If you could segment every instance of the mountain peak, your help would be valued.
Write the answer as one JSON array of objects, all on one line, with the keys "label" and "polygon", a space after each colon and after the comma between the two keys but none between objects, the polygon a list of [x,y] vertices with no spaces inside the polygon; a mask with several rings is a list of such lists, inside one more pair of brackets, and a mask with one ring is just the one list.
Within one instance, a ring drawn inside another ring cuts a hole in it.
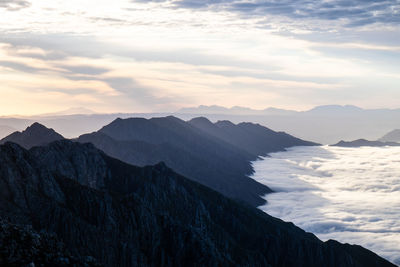
[{"label": "mountain peak", "polygon": [[50,129],[39,123],[35,121],[31,126],[27,127],[24,131],[20,132],[15,132],[4,138],[0,140],[0,144],[7,142],[13,142],[18,144],[27,149],[30,149],[31,147],[43,145],[50,143],[54,141],[61,140],[65,138],[59,134],[54,130]]}]

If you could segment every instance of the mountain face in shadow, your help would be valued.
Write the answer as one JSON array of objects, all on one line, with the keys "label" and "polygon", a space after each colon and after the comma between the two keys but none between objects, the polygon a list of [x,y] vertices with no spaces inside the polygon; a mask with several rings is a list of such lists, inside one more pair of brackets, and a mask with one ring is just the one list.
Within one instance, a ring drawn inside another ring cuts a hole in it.
[{"label": "mountain face in shadow", "polygon": [[27,149],[37,146],[45,145],[55,141],[64,139],[64,137],[59,134],[52,129],[47,128],[39,123],[34,123],[25,130],[21,132],[15,132],[4,138],[0,140],[0,144],[4,144],[6,142],[13,142],[18,144]]},{"label": "mountain face in shadow", "polygon": [[31,227],[13,224],[0,218],[0,266],[41,266],[64,267],[76,266],[89,267],[98,267],[102,266],[92,257],[79,258],[74,256],[65,248],[65,244],[59,241],[55,235],[44,232],[40,232],[34,231]]},{"label": "mountain face in shadow", "polygon": [[375,147],[394,146],[400,146],[400,143],[392,142],[391,142],[371,141],[363,139],[357,139],[359,140],[349,141],[341,141],[338,143],[331,146],[348,147],[360,147],[364,146]]},{"label": "mountain face in shadow", "polygon": [[400,129],[396,129],[388,133],[381,138],[380,137],[379,141],[384,142],[400,142]]},{"label": "mountain face in shadow", "polygon": [[280,151],[292,146],[308,146],[319,145],[317,144],[299,139],[283,132],[276,132],[258,124],[250,123],[240,123],[236,125],[229,121],[219,121],[214,124],[204,117],[198,117],[200,118],[195,118],[189,121],[189,123],[209,134],[227,142],[253,155],[260,156],[264,156],[268,153]]},{"label": "mountain face in shadow", "polygon": [[[245,124],[230,128],[217,127],[221,132],[214,132],[194,122],[199,120],[188,122],[172,117],[148,119],[137,118],[127,119],[118,119],[95,133],[80,136],[76,141],[83,142],[90,142],[111,156],[132,164],[140,166],[155,164],[162,161],[177,172],[191,179],[209,187],[229,197],[243,201],[255,206],[261,205],[265,202],[260,196],[270,192],[270,188],[256,182],[247,176],[253,171],[250,161],[254,160],[261,155],[295,145],[311,145],[312,143],[305,142],[282,133],[277,133],[257,125]],[[201,120],[213,127],[214,125],[203,117]],[[261,145],[257,147],[256,142],[260,141]],[[232,131],[231,136],[228,131]]]},{"label": "mountain face in shadow", "polygon": [[0,216],[9,218],[12,223],[32,226],[35,231],[54,233],[75,257],[92,256],[106,266],[291,266],[301,267],[326,266],[364,266],[395,266],[360,246],[344,245],[334,241],[323,242],[293,225],[272,217],[254,208],[240,204],[216,192],[177,174],[163,164],[144,167],[135,167],[109,157],[90,144],[83,144],[62,140],[43,147],[34,147],[28,151],[13,143],[0,146]]}]

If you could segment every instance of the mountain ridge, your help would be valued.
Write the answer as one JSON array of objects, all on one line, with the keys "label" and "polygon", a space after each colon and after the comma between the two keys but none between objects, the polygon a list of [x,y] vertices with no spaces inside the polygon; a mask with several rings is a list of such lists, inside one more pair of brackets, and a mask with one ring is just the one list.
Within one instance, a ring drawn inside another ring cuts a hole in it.
[{"label": "mountain ridge", "polygon": [[235,202],[208,188],[184,178],[162,164],[142,168],[129,165],[106,155],[90,144],[82,144],[61,139],[43,147],[35,147],[27,151],[18,145],[8,142],[0,147],[0,216],[8,216],[10,220],[32,225],[35,230],[55,233],[59,239],[63,241],[74,256],[93,256],[106,266],[215,266],[219,265],[252,266],[328,266],[353,266],[358,267],[395,266],[370,251],[358,246],[344,245],[334,241],[322,242],[313,235],[251,207]]}]

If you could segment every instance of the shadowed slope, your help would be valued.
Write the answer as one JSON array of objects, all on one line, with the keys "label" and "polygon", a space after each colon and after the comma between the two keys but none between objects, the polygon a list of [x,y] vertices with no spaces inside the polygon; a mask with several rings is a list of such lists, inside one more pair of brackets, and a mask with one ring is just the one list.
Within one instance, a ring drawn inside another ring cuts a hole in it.
[{"label": "shadowed slope", "polygon": [[23,224],[32,224],[35,229],[55,233],[75,256],[92,255],[107,266],[305,266],[344,266],[366,267],[373,266],[394,266],[371,252],[360,247],[345,245],[332,241],[323,242],[293,225],[272,217],[256,209],[236,203],[216,192],[176,174],[163,164],[141,168],[132,166],[107,156],[89,144],[81,144],[68,141],[58,141],[46,147],[36,147],[28,151],[15,144],[8,143],[0,147],[0,215]]},{"label": "shadowed slope", "polygon": [[283,150],[286,148],[293,146],[307,146],[318,145],[316,143],[305,141],[282,132],[276,132],[258,124],[250,123],[240,123],[236,125],[229,121],[219,121],[214,124],[204,117],[193,118],[189,123],[202,130],[214,136],[250,153],[257,156],[263,156],[269,153]]},{"label": "shadowed slope", "polygon": [[80,136],[76,141],[83,142],[90,142],[108,154],[129,163],[141,166],[158,163],[162,161],[179,173],[191,179],[207,186],[232,198],[241,200],[255,206],[262,205],[264,201],[260,196],[272,191],[268,187],[258,183],[247,177],[253,171],[249,161],[257,158],[257,156],[204,132],[186,122],[174,117],[167,117],[163,118],[154,118],[149,120],[140,118],[124,119],[118,119],[95,133]]}]

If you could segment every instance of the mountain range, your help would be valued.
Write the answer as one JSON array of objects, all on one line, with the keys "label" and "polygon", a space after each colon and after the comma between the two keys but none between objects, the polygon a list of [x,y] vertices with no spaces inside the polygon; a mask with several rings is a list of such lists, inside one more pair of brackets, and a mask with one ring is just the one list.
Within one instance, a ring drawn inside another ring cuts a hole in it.
[{"label": "mountain range", "polygon": [[[42,234],[53,233],[76,258],[93,258],[105,266],[294,266],[299,267],[328,266],[357,266],[362,267],[377,266],[384,267],[393,265],[375,254],[359,246],[345,245],[332,241],[323,242],[293,225],[272,217],[254,208],[239,203],[195,182],[191,181],[176,173],[161,163],[154,166],[136,167],[112,158],[97,149],[92,145],[60,140],[46,146],[36,147],[27,150],[16,144],[8,142],[0,146],[0,216],[8,218],[9,224],[31,225],[33,230]],[[2,264],[7,265],[16,258],[21,262],[25,261],[32,266],[44,265],[42,257],[23,259],[21,255],[8,255],[7,259],[1,258]],[[24,239],[12,239],[16,246],[25,246],[28,252],[35,246]],[[28,238],[35,236],[22,232]],[[86,264],[77,264],[73,266],[89,266]]]},{"label": "mountain range", "polygon": [[[354,106],[327,105],[316,107],[306,111],[298,111],[275,108],[267,108],[263,110],[256,110],[244,107],[227,108],[218,106],[204,106],[182,109],[175,112],[153,113],[125,113],[105,114],[93,113],[89,110],[77,108],[57,113],[32,116],[23,116],[0,117],[0,125],[7,126],[20,131],[35,122],[39,122],[55,130],[67,138],[74,138],[83,134],[95,131],[118,118],[143,117],[143,118],[162,117],[171,115],[187,121],[197,117],[205,116],[213,122],[224,120],[228,120],[236,124],[244,121],[258,123],[276,131],[283,131],[303,139],[325,144],[332,144],[342,140],[354,140],[360,138],[371,140],[376,140],[394,129],[400,129],[400,109],[364,109]],[[10,132],[5,132],[0,138],[5,136]]]},{"label": "mountain range", "polygon": [[265,202],[260,196],[272,192],[269,188],[248,177],[253,171],[250,162],[267,153],[284,150],[286,148],[297,145],[318,145],[316,144],[298,139],[285,133],[278,133],[259,125],[249,123],[235,124],[228,122],[218,122],[214,124],[205,118],[197,118],[187,122],[174,117],[169,117],[146,119],[140,118],[118,119],[102,128],[97,132],[80,136],[76,141],[83,143],[90,142],[108,154],[125,162],[139,166],[151,165],[162,161],[177,172],[191,179],[209,187],[231,198],[243,201],[257,207]]},{"label": "mountain range", "polygon": [[394,146],[400,146],[400,143],[392,142],[391,142],[371,141],[363,139],[356,139],[358,140],[350,141],[343,141],[343,140],[332,146],[347,147],[360,147],[364,146],[375,147]]}]

